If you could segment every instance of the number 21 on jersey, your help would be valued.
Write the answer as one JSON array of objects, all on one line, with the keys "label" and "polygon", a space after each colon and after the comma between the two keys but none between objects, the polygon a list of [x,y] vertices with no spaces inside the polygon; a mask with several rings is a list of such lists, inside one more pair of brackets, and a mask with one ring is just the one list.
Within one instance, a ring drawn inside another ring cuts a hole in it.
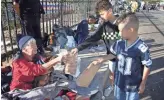
[{"label": "number 21 on jersey", "polygon": [[[118,57],[118,70],[124,75],[131,75],[131,70],[132,62],[132,58],[128,57],[126,59],[123,55],[119,54]],[[125,65],[125,69],[124,67]]]}]

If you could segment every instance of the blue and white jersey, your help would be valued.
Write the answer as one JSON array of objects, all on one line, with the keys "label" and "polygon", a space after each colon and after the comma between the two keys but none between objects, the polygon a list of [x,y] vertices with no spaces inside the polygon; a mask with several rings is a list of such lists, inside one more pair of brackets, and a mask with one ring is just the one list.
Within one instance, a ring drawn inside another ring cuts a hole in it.
[{"label": "blue and white jersey", "polygon": [[110,50],[113,54],[117,56],[116,66],[115,71],[115,84],[121,89],[125,91],[131,92],[132,91],[138,91],[139,86],[142,79],[143,74],[143,70],[144,66],[150,68],[152,64],[152,60],[151,60],[148,46],[140,39],[138,38],[131,46],[127,47],[126,44],[126,40],[119,40],[114,43],[111,47]]}]

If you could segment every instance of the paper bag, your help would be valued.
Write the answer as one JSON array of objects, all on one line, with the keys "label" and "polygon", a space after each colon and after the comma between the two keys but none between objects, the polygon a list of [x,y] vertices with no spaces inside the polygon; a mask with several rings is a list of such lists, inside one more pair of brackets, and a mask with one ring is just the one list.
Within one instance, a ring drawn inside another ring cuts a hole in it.
[{"label": "paper bag", "polygon": [[79,73],[80,66],[79,62],[80,64],[80,59],[78,59],[77,55],[76,55],[69,53],[68,53],[65,64],[65,74],[69,74],[75,77],[77,77]]},{"label": "paper bag", "polygon": [[76,84],[79,86],[84,87],[88,87],[92,81],[98,71],[100,67],[100,64],[94,65],[96,64],[91,63],[79,76],[76,81]]}]

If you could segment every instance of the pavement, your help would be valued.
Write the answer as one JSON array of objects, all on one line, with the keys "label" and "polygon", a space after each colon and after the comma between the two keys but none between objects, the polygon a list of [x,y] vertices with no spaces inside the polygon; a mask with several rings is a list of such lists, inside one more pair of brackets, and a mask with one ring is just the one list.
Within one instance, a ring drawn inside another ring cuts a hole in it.
[{"label": "pavement", "polygon": [[[164,90],[164,16],[164,12],[162,11],[151,11],[148,13],[147,13],[143,11],[141,12],[136,13],[136,14],[139,19],[140,23],[139,34],[140,38],[144,40],[150,48],[151,55],[153,62],[153,66],[151,70],[151,72],[147,81],[145,92],[141,95],[140,94],[140,99],[143,100],[164,100],[164,94],[163,96]],[[98,52],[93,53],[89,52],[89,49],[87,49],[83,51],[78,55],[82,58],[81,67],[81,71],[82,71],[86,68],[88,64],[99,56],[105,54],[105,49],[100,52],[96,51]],[[106,73],[105,69],[104,72],[103,71],[97,75],[96,77],[99,77],[99,83],[104,85],[103,82],[104,82],[102,78],[106,77],[108,75],[104,73],[105,71]],[[94,98],[91,99],[94,100],[101,100],[101,93],[97,94]],[[111,93],[109,97],[106,98],[106,100],[114,100],[113,93]],[[109,81],[107,81],[107,86],[109,85]],[[106,85],[104,86],[101,87],[106,87]],[[104,46],[103,44],[102,47]]]},{"label": "pavement", "polygon": [[[143,95],[141,95],[141,100],[164,100],[164,94],[163,96],[164,88],[164,84],[163,86],[164,80],[164,16],[164,12],[162,11],[151,11],[148,13],[144,12],[139,14],[140,24],[140,30],[139,28],[140,37],[143,38],[150,48],[151,55],[153,62],[153,66],[151,72],[147,81],[146,89]],[[144,16],[146,17],[143,17]]]}]

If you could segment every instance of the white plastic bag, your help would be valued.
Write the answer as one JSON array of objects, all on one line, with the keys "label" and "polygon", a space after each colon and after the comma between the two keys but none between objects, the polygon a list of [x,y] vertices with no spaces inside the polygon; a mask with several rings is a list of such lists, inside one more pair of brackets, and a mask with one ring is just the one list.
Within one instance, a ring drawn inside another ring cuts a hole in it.
[{"label": "white plastic bag", "polygon": [[67,40],[68,40],[66,44],[67,47],[70,48],[74,48],[75,46],[75,41],[73,36],[67,36]]},{"label": "white plastic bag", "polygon": [[77,62],[76,60],[77,64],[76,72],[74,76],[76,78],[79,76],[80,72],[81,59],[82,58],[77,57]]}]

